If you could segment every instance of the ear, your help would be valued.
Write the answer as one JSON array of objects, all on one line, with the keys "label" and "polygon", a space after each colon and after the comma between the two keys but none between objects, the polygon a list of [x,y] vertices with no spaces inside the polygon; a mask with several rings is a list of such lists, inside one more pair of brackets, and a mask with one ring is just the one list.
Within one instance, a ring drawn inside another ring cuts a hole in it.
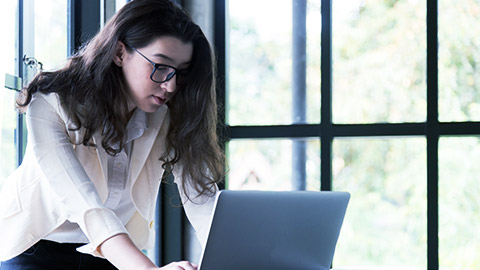
[{"label": "ear", "polygon": [[119,41],[118,40],[116,47],[115,53],[113,59],[114,64],[120,67],[123,65],[123,59],[127,52],[126,51],[125,45],[123,42]]}]

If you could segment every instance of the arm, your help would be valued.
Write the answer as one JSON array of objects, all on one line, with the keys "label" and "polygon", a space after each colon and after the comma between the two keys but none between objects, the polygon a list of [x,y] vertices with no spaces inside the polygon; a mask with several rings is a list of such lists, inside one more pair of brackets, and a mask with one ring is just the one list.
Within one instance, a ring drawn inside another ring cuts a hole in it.
[{"label": "arm", "polygon": [[127,234],[118,234],[108,239],[99,246],[99,252],[113,264],[116,268],[123,270],[131,269],[140,270],[155,270],[159,269],[166,270],[182,269],[187,270],[194,270],[198,267],[186,261],[172,263],[164,267],[160,268],[156,266],[139,250],[136,247]]},{"label": "arm", "polygon": [[116,267],[120,269],[146,269],[158,269],[134,244],[130,238],[125,234],[118,234],[108,239],[101,244],[98,249],[101,254],[107,259]]}]

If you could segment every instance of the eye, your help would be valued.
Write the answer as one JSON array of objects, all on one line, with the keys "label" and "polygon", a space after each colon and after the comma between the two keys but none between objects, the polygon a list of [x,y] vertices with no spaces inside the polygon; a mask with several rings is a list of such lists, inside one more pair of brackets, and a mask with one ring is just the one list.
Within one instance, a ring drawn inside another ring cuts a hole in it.
[{"label": "eye", "polygon": [[156,64],[155,69],[151,77],[152,80],[159,83],[170,80],[175,74],[175,69],[172,67],[165,65],[160,64]]},{"label": "eye", "polygon": [[162,65],[163,66],[158,65],[160,66],[157,66],[157,71],[164,72],[168,71],[172,68],[167,67]]}]

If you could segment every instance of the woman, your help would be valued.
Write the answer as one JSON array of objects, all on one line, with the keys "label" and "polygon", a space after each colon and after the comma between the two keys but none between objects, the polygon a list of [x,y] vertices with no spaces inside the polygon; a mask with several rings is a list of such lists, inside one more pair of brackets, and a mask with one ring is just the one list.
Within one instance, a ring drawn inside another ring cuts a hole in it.
[{"label": "woman", "polygon": [[[6,181],[0,197],[0,251],[1,269],[116,269],[159,269],[139,250],[152,247],[154,228],[153,224],[155,201],[164,171],[173,172],[187,216],[197,233],[200,242],[205,243],[218,180],[223,176],[223,157],[219,149],[215,132],[216,124],[215,82],[214,61],[209,43],[198,26],[191,21],[187,14],[168,0],[134,0],[125,5],[88,44],[69,60],[68,64],[61,70],[41,73],[31,82],[17,102],[26,112],[28,143],[23,163]],[[175,262],[160,269],[197,269],[190,262]]]}]

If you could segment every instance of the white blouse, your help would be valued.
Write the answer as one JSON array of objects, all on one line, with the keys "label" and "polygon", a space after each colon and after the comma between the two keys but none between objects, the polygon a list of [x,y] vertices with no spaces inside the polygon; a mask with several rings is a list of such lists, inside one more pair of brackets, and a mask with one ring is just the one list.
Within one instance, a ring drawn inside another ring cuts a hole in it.
[{"label": "white blouse", "polygon": [[[125,146],[118,155],[112,156],[108,155],[108,189],[109,193],[104,205],[115,213],[121,221],[123,225],[126,225],[136,211],[131,198],[131,183],[128,176],[132,147],[133,149],[134,140],[141,137],[145,132],[148,127],[148,115],[139,109],[135,109],[133,114],[127,125],[126,130]],[[88,239],[77,224],[67,221],[50,234],[45,237],[44,239],[62,243],[89,243]]]}]

